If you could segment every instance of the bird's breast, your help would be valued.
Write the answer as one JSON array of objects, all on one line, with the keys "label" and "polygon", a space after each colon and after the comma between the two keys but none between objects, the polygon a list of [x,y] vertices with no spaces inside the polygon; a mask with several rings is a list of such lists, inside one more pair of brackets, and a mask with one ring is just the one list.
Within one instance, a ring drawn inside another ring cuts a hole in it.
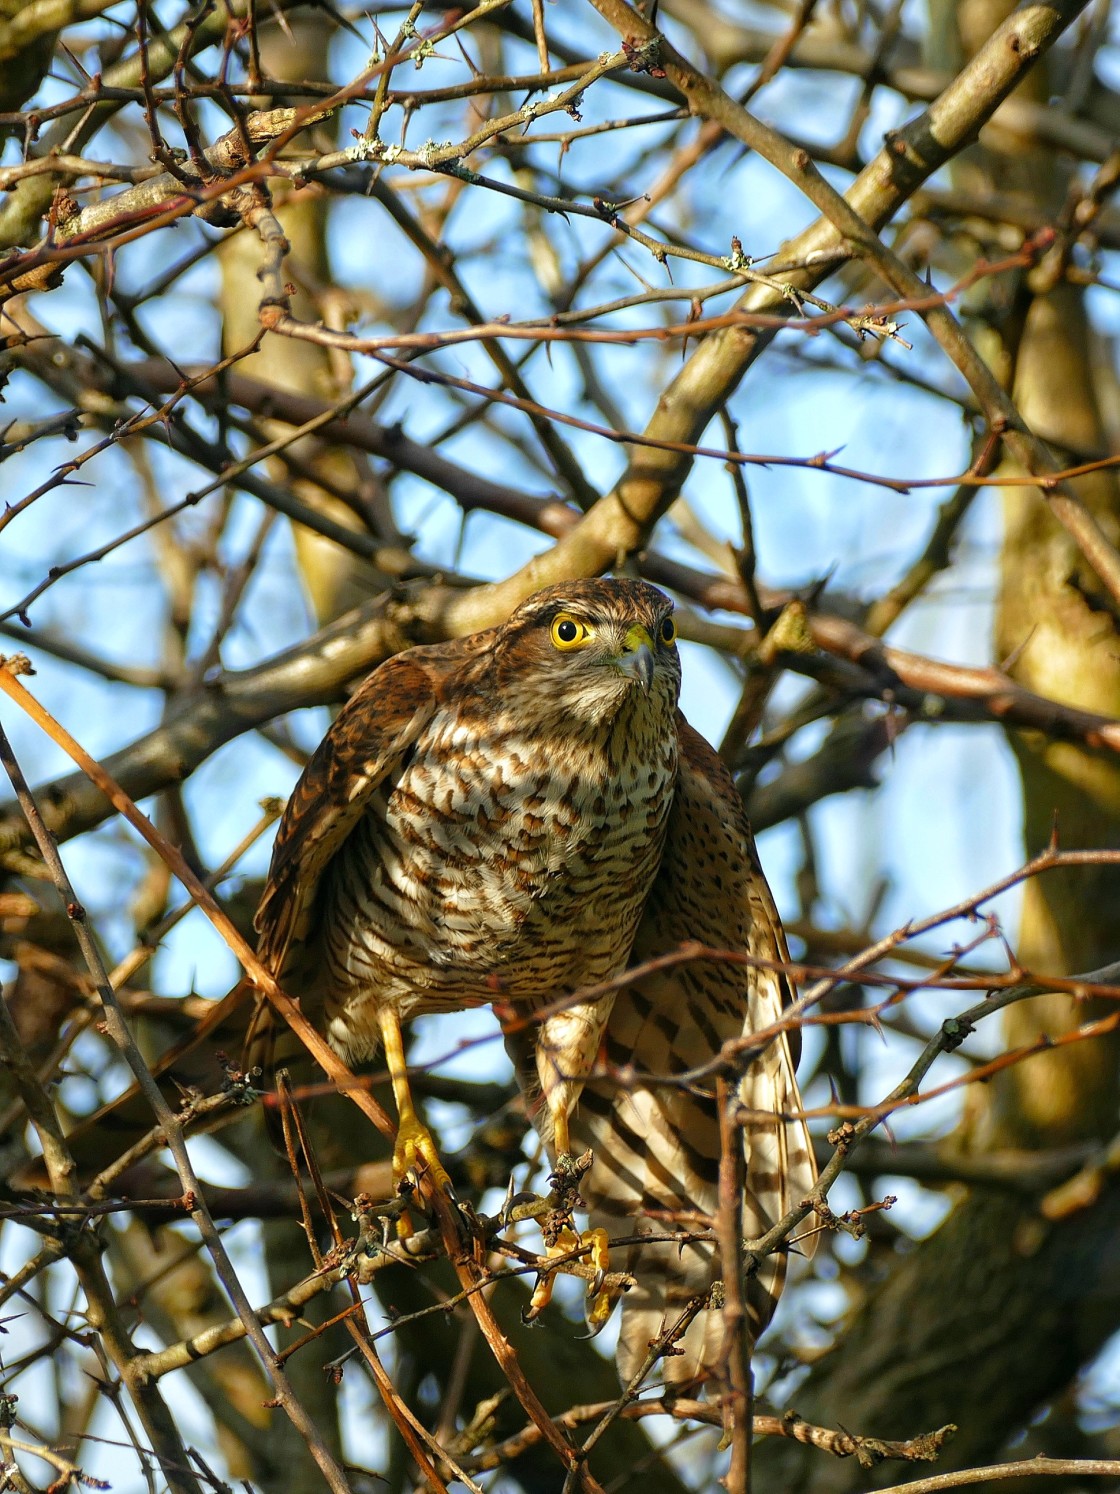
[{"label": "bird's breast", "polygon": [[417,744],[408,764],[382,788],[331,870],[325,912],[338,977],[351,985],[409,987],[428,1006],[496,995],[537,1000],[610,975],[623,965],[659,862],[677,772],[675,731],[642,727],[589,740],[545,741],[513,730],[504,722],[474,727],[437,720]]}]

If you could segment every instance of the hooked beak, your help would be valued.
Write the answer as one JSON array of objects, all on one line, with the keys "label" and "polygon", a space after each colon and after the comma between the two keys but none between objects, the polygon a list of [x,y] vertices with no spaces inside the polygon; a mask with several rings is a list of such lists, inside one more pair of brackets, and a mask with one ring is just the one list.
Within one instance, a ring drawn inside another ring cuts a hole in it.
[{"label": "hooked beak", "polygon": [[623,649],[618,659],[619,670],[640,684],[644,693],[648,695],[652,685],[655,663],[652,639],[645,628],[636,624],[630,628],[625,637]]}]

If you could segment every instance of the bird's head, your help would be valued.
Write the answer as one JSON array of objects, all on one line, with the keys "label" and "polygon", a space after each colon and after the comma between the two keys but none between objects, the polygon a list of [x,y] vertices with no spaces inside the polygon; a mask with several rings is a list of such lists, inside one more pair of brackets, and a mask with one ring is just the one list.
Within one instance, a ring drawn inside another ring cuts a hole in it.
[{"label": "bird's head", "polygon": [[681,672],[671,600],[650,584],[626,578],[602,578],[561,583],[528,597],[500,630],[495,660],[505,702],[512,705],[512,696],[528,692],[538,713],[543,706],[571,721],[595,725],[611,721],[623,710],[660,717],[672,714],[679,692]]}]

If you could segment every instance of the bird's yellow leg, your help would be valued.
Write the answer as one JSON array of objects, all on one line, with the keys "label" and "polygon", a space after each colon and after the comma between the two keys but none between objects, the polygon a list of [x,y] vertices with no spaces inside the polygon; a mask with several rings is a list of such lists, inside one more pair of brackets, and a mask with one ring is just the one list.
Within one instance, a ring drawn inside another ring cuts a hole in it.
[{"label": "bird's yellow leg", "polygon": [[[584,1246],[591,1246],[589,1261],[596,1269],[596,1276],[589,1284],[587,1318],[592,1337],[598,1333],[608,1320],[613,1307],[613,1300],[601,1283],[609,1267],[609,1237],[604,1229],[598,1228],[579,1233],[565,1225],[550,1243],[546,1239],[545,1254],[549,1261]],[[552,1111],[554,1144],[558,1160],[558,1169],[571,1162],[569,1122],[566,1110],[556,1109]],[[551,1300],[555,1273],[551,1272],[538,1279],[529,1306],[524,1315],[527,1322],[535,1320]]]},{"label": "bird's yellow leg", "polygon": [[590,1261],[596,1268],[596,1277],[588,1286],[586,1316],[592,1338],[604,1327],[612,1312],[614,1299],[602,1283],[610,1266],[609,1237],[605,1229],[596,1228],[584,1232],[581,1238],[583,1243],[592,1245]]},{"label": "bird's yellow leg", "polygon": [[[596,1267],[596,1277],[588,1285],[589,1302],[586,1314],[592,1337],[596,1335],[609,1319],[613,1306],[613,1299],[608,1291],[599,1284],[609,1268],[609,1238],[605,1229],[595,1228],[579,1234],[566,1226],[545,1249],[546,1259],[551,1260],[564,1256],[583,1246],[591,1246],[589,1263]],[[529,1306],[524,1313],[524,1321],[533,1322],[549,1303],[552,1295],[555,1271],[538,1278]]]},{"label": "bird's yellow leg", "polygon": [[379,1017],[383,1048],[398,1115],[398,1128],[393,1157],[393,1182],[399,1191],[411,1174],[418,1177],[426,1176],[434,1186],[453,1196],[451,1180],[440,1159],[434,1139],[415,1111],[408,1081],[401,1026],[396,1011],[382,1007]]}]

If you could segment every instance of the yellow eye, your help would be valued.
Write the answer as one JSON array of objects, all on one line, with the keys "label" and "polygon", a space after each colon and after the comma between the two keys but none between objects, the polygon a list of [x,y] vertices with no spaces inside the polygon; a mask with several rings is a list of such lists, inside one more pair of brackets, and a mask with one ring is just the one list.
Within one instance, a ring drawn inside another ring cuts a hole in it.
[{"label": "yellow eye", "polygon": [[677,636],[677,631],[674,620],[671,616],[666,616],[660,625],[659,634],[662,643],[668,645],[673,643]]},{"label": "yellow eye", "polygon": [[555,646],[563,651],[578,648],[590,639],[591,631],[585,624],[567,613],[559,613],[551,624],[550,635]]}]

